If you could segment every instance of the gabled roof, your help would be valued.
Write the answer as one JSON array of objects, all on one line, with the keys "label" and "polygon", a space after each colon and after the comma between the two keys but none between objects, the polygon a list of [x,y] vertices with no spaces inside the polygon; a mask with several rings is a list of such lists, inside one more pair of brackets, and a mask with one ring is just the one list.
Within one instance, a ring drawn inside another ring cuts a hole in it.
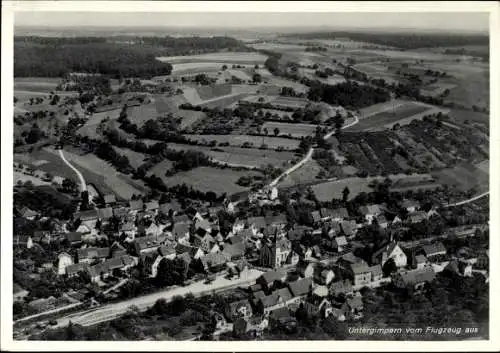
[{"label": "gabled roof", "polygon": [[359,209],[360,213],[364,215],[372,214],[380,214],[381,212],[380,205],[374,204],[372,205],[361,206]]},{"label": "gabled roof", "polygon": [[245,245],[242,241],[238,243],[234,244],[224,244],[224,249],[223,247],[222,253],[224,253],[228,255],[232,258],[234,257],[243,256],[245,252]]},{"label": "gabled roof", "polygon": [[103,248],[92,247],[88,248],[78,249],[77,252],[78,259],[95,258],[104,258],[109,257],[110,253],[110,248],[107,247]]},{"label": "gabled roof", "polygon": [[418,208],[420,206],[418,201],[409,199],[404,199],[401,204],[402,207],[406,209],[412,207]]},{"label": "gabled roof", "polygon": [[184,223],[187,224],[191,224],[192,222],[191,218],[188,216],[184,214],[182,215],[177,215],[173,216],[173,222],[176,224],[180,224]]},{"label": "gabled roof", "polygon": [[183,238],[188,233],[190,233],[190,225],[185,223],[176,223],[173,228],[172,232],[175,237],[176,240],[180,239],[178,238]]},{"label": "gabled roof", "polygon": [[427,261],[426,257],[424,256],[426,255],[417,255],[415,258],[417,264],[426,263]]},{"label": "gabled roof", "polygon": [[259,300],[262,304],[263,308],[268,308],[278,304],[278,299],[279,297],[275,294],[273,292],[273,294],[263,297],[259,298]]},{"label": "gabled roof", "polygon": [[66,239],[71,243],[76,242],[78,242],[82,241],[82,233],[78,232],[69,232],[65,234]]},{"label": "gabled roof", "polygon": [[139,211],[143,209],[144,205],[143,201],[140,199],[136,200],[130,200],[129,202],[129,206],[131,211]]},{"label": "gabled roof", "polygon": [[344,246],[348,244],[347,240],[346,240],[345,236],[334,237],[334,242],[336,245],[337,246]]},{"label": "gabled roof", "polygon": [[313,282],[311,278],[303,278],[305,279],[296,280],[298,281],[288,283],[288,287],[293,297],[296,297],[306,295],[309,291],[311,287]]},{"label": "gabled roof", "polygon": [[261,277],[265,282],[267,284],[273,283],[274,281],[281,280],[283,277],[283,273],[274,270],[270,270],[262,274]]},{"label": "gabled roof", "polygon": [[142,250],[156,248],[160,247],[164,241],[165,241],[166,237],[165,235],[149,235],[151,236],[147,236],[135,238],[134,242],[136,249],[140,251]]},{"label": "gabled roof", "polygon": [[146,211],[157,210],[159,208],[159,204],[158,201],[155,200],[145,203],[145,209]]},{"label": "gabled roof", "polygon": [[314,211],[312,212],[311,213],[311,217],[314,223],[315,222],[319,222],[321,219],[320,212],[318,211]]},{"label": "gabled roof", "polygon": [[369,267],[370,272],[371,272],[373,277],[382,275],[383,274],[381,265],[379,264]]},{"label": "gabled roof", "polygon": [[250,217],[247,219],[247,223],[249,226],[254,225],[257,229],[261,229],[266,227],[267,225],[265,218],[261,216],[257,217]]},{"label": "gabled roof", "polygon": [[208,253],[200,258],[201,261],[206,268],[223,265],[227,262],[227,257],[220,253]]},{"label": "gabled roof", "polygon": [[75,212],[74,217],[75,219],[79,219],[83,221],[98,219],[98,214],[97,210],[93,209],[90,210],[83,211],[77,212]]},{"label": "gabled roof", "polygon": [[265,217],[266,224],[269,225],[286,225],[287,223],[287,218],[285,214],[279,214],[275,216],[273,216]]},{"label": "gabled roof", "polygon": [[429,266],[424,268],[400,273],[401,278],[406,285],[414,285],[420,283],[433,281],[435,277],[435,273],[433,268]]},{"label": "gabled roof", "polygon": [[234,244],[243,242],[243,238],[239,235],[241,233],[238,233],[238,235],[234,235],[231,237],[227,238],[227,240],[230,244]]},{"label": "gabled roof", "polygon": [[273,294],[278,296],[278,295],[286,302],[292,299],[292,295],[287,287],[286,287],[274,291]]},{"label": "gabled roof", "polygon": [[116,202],[116,198],[114,194],[106,194],[108,195],[104,195],[104,201],[107,205],[109,203],[114,203]]},{"label": "gabled roof", "polygon": [[100,219],[104,219],[106,220],[112,218],[113,214],[113,209],[110,207],[106,207],[108,208],[102,208],[98,209],[98,216]]},{"label": "gabled roof", "polygon": [[427,257],[444,252],[446,252],[446,248],[445,247],[441,242],[437,242],[432,244],[422,245],[422,249]]},{"label": "gabled roof", "polygon": [[357,296],[355,296],[355,297],[347,299],[346,303],[349,307],[354,309],[358,309],[358,310],[363,308],[363,302],[361,297]]},{"label": "gabled roof", "polygon": [[337,295],[341,293],[348,293],[353,291],[352,284],[347,280],[343,281],[339,281],[330,283],[329,290],[335,295]]},{"label": "gabled roof", "polygon": [[169,211],[171,210],[174,212],[178,212],[182,210],[182,208],[180,204],[176,200],[172,200],[171,202],[161,204],[160,207],[160,211],[163,213],[168,215]]},{"label": "gabled roof", "polygon": [[376,259],[377,258],[384,253],[386,253],[387,257],[390,257],[394,250],[398,247],[399,247],[398,243],[394,242],[390,242],[379,249],[373,253],[372,258],[372,259]]},{"label": "gabled roof", "polygon": [[349,236],[353,234],[354,234],[356,227],[356,222],[354,221],[343,221],[340,223],[342,231],[345,235]]},{"label": "gabled roof", "polygon": [[355,264],[351,264],[351,269],[354,274],[355,275],[370,272],[370,268],[368,267],[366,263],[353,263]]},{"label": "gabled roof", "polygon": [[159,254],[164,257],[165,256],[171,255],[176,253],[175,248],[176,247],[161,245],[158,249]]},{"label": "gabled roof", "polygon": [[129,211],[126,207],[116,207],[118,208],[113,208],[113,215],[117,217],[124,217],[128,215]]},{"label": "gabled roof", "polygon": [[408,215],[408,217],[411,223],[417,223],[427,219],[427,213],[424,211],[416,211]]},{"label": "gabled roof", "polygon": [[341,219],[348,218],[349,216],[346,208],[340,208],[334,209],[326,208],[322,208],[321,207],[320,212],[322,218],[336,218]]},{"label": "gabled roof", "polygon": [[82,271],[86,271],[87,267],[88,269],[88,264],[84,263],[79,263],[71,265],[70,265],[66,267],[66,273],[69,275],[75,274]]}]

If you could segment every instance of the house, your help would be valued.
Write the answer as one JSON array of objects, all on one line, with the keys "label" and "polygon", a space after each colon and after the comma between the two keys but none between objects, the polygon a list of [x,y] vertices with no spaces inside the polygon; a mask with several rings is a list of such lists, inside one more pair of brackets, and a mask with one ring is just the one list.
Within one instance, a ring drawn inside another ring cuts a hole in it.
[{"label": "house", "polygon": [[289,308],[282,307],[274,310],[269,313],[269,325],[273,327],[279,327],[284,329],[288,332],[294,332],[297,327],[297,320],[291,316]]},{"label": "house", "polygon": [[394,225],[402,223],[402,221],[400,217],[396,215],[392,220],[391,223],[391,225]]},{"label": "house", "polygon": [[417,211],[410,213],[408,216],[408,221],[413,224],[415,223],[419,223],[425,220],[427,220],[427,213],[424,211]]},{"label": "house", "polygon": [[147,202],[144,205],[144,210],[147,211],[152,212],[156,215],[158,214],[159,206],[159,205],[158,201],[154,200],[153,201]]},{"label": "house", "polygon": [[110,249],[111,257],[120,257],[126,254],[127,252],[127,250],[119,243],[115,241],[111,246]]},{"label": "house", "polygon": [[456,259],[453,259],[447,264],[443,270],[445,272],[446,272],[463,277],[471,277],[472,275],[472,265],[469,263],[464,261],[460,261]]},{"label": "house", "polygon": [[332,282],[335,277],[333,270],[329,269],[324,269],[320,271],[319,270],[317,275],[315,278],[317,283],[324,285],[328,285]]},{"label": "house", "polygon": [[121,225],[120,225],[119,229],[119,233],[121,234],[125,234],[126,237],[132,240],[134,239],[137,233],[137,228],[134,223],[130,222],[128,222]]},{"label": "house", "polygon": [[484,269],[488,270],[489,268],[489,251],[487,250],[483,251],[481,251],[477,257],[477,262],[476,260],[475,267],[477,267],[479,269]]},{"label": "house", "polygon": [[77,227],[76,232],[81,233],[86,236],[90,235],[91,231],[91,229],[85,224],[80,224],[78,228]]},{"label": "house", "polygon": [[343,252],[345,248],[348,244],[347,240],[346,240],[345,236],[337,236],[339,237],[335,237],[332,241],[332,246],[336,252]]},{"label": "house", "polygon": [[235,235],[236,234],[240,232],[244,229],[247,222],[248,221],[246,221],[242,219],[236,219],[234,223],[233,222],[232,231]]},{"label": "house", "polygon": [[[288,298],[283,298],[278,292],[274,292],[267,296],[258,299],[257,304],[257,310],[264,315],[268,314],[272,311],[281,308],[286,307],[287,304],[286,299]],[[290,300],[290,298],[287,299]]]},{"label": "house", "polygon": [[288,285],[288,290],[289,288],[291,295],[292,293],[293,302],[297,304],[304,300],[305,298],[309,293],[312,289],[313,284],[313,280],[310,278],[304,278],[293,282],[289,282]]},{"label": "house", "polygon": [[129,208],[131,213],[136,214],[144,209],[144,204],[141,198],[137,200],[130,200],[129,203]]},{"label": "house", "polygon": [[19,211],[19,215],[23,218],[27,219],[28,220],[33,220],[40,214],[37,212],[32,210],[25,206]]},{"label": "house", "polygon": [[74,217],[75,220],[80,220],[83,225],[84,223],[87,227],[91,228],[95,228],[95,226],[99,217],[97,210],[93,209],[90,210],[75,212]]},{"label": "house", "polygon": [[102,221],[109,221],[113,216],[113,210],[111,207],[107,207],[105,208],[101,208],[97,210],[98,214],[98,218]]},{"label": "house", "polygon": [[159,207],[159,212],[167,216],[174,215],[183,210],[180,204],[176,200],[172,200],[171,202],[161,204]]},{"label": "house", "polygon": [[379,264],[383,267],[387,261],[391,258],[393,259],[395,263],[398,268],[403,267],[407,265],[407,256],[401,248],[396,242],[390,242],[378,250],[373,253],[371,258],[371,262],[375,264]]},{"label": "house", "polygon": [[206,219],[200,216],[199,217],[195,217],[194,224],[194,230],[195,232],[199,230],[200,229],[208,233],[210,233],[212,229],[211,226],[210,222]]},{"label": "house", "polygon": [[311,262],[309,263],[308,263],[306,267],[303,267],[303,266],[299,269],[299,273],[305,278],[313,278],[315,271],[315,263]]},{"label": "house", "polygon": [[432,266],[426,266],[425,268],[398,272],[393,279],[394,285],[399,288],[404,288],[411,287],[416,290],[421,289],[425,283],[431,282],[435,279],[435,274],[434,270]]},{"label": "house", "polygon": [[312,291],[312,296],[314,297],[325,298],[329,295],[329,291],[327,286],[325,285],[318,285],[320,286],[316,286]]},{"label": "house", "polygon": [[[215,328],[215,331],[221,330],[225,330],[228,326],[227,322],[224,316],[221,314],[217,312],[213,312],[212,315],[212,322]],[[234,329],[234,324],[233,327]]]},{"label": "house", "polygon": [[381,280],[383,276],[383,273],[382,268],[380,264],[379,264],[369,267],[369,269],[371,273],[371,281],[374,282]]},{"label": "house", "polygon": [[192,220],[188,215],[184,214],[180,215],[174,215],[173,218],[173,223],[176,224],[192,224]]},{"label": "house", "polygon": [[250,217],[247,219],[247,223],[248,227],[253,231],[254,236],[261,232],[261,230],[267,226],[266,220],[265,218],[260,216],[261,217]]},{"label": "house", "polygon": [[275,270],[271,270],[262,274],[256,281],[256,283],[261,285],[264,289],[268,290],[273,287],[276,283],[280,281],[284,281],[286,277],[286,273],[283,273]]},{"label": "house", "polygon": [[114,194],[107,194],[103,196],[104,203],[107,207],[108,206],[114,205],[116,202],[116,198]]},{"label": "house", "polygon": [[76,232],[69,232],[65,234],[65,238],[68,243],[72,246],[80,246],[82,243],[82,233]]},{"label": "house", "polygon": [[72,277],[77,275],[82,272],[86,272],[88,267],[88,264],[86,263],[76,263],[78,264],[68,265],[66,268],[66,274],[68,277]]},{"label": "house", "polygon": [[156,236],[152,234],[151,236],[139,237],[134,239],[133,244],[133,248],[136,255],[140,255],[146,253],[155,252],[164,243],[166,239],[165,235]]},{"label": "house", "polygon": [[29,249],[33,247],[33,239],[31,236],[27,235],[13,235],[13,245],[21,246],[25,246]]},{"label": "house", "polygon": [[245,245],[242,241],[238,243],[234,244],[224,244],[224,246],[222,250],[222,254],[224,254],[228,259],[233,260],[241,259],[244,256],[245,252]]},{"label": "house", "polygon": [[265,217],[265,221],[267,226],[274,226],[278,228],[282,228],[286,226],[288,222],[287,223],[287,218],[285,214],[277,214],[279,215],[271,216],[267,216]]},{"label": "house", "polygon": [[310,214],[310,218],[313,223],[316,224],[320,222],[321,220],[321,216],[319,211],[312,211]]},{"label": "house", "polygon": [[78,263],[91,263],[94,261],[103,261],[110,256],[110,248],[106,247],[107,248],[88,247],[90,248],[77,249],[77,257]]},{"label": "house", "polygon": [[355,287],[360,287],[371,284],[372,275],[371,270],[365,262],[360,262],[362,263],[357,263],[351,264],[349,274],[350,275]]},{"label": "house", "polygon": [[195,235],[192,238],[191,244],[195,247],[199,247],[200,248],[205,252],[209,252],[214,244],[215,244],[215,240],[209,233],[205,233],[203,236]]},{"label": "house", "polygon": [[22,301],[27,295],[28,297],[29,292],[16,283],[14,281],[13,286],[13,298],[14,302],[18,301]]},{"label": "house", "polygon": [[72,256],[65,252],[63,252],[58,255],[58,275],[62,275],[66,274],[66,268],[69,266],[74,264],[74,262]]},{"label": "house", "polygon": [[341,221],[340,224],[342,232],[345,236],[349,238],[354,237],[357,231],[357,226],[355,221],[353,220],[351,221]]},{"label": "house", "polygon": [[354,315],[358,314],[362,312],[364,308],[364,305],[361,297],[359,296],[355,296],[351,298],[348,298],[341,308],[344,312],[348,312]]},{"label": "house", "polygon": [[341,221],[348,218],[349,217],[348,212],[346,208],[341,208],[333,209],[325,208],[321,208],[320,210],[321,218],[323,221],[330,220],[337,221]]},{"label": "house", "polygon": [[352,295],[353,293],[353,288],[351,282],[348,280],[343,280],[345,281],[340,281],[332,282],[329,287],[329,292],[335,297]]},{"label": "house", "polygon": [[362,206],[359,208],[359,212],[364,216],[366,222],[370,224],[374,218],[381,214],[382,212],[380,205],[373,204],[371,205]]},{"label": "house", "polygon": [[387,228],[389,223],[388,222],[386,218],[383,214],[376,216],[377,223],[380,227],[384,229]]},{"label": "house", "polygon": [[410,213],[412,213],[416,211],[420,206],[418,201],[414,200],[404,199],[401,204],[401,207]]},{"label": "house", "polygon": [[427,258],[427,259],[431,261],[433,257],[434,257],[442,255],[446,255],[446,249],[442,242],[438,242],[436,243],[424,245],[421,246],[421,250],[423,253]]},{"label": "house", "polygon": [[417,269],[422,269],[427,263],[427,258],[423,255],[419,255],[415,256],[415,265]]},{"label": "house", "polygon": [[[126,220],[129,215],[129,209],[125,207],[117,207],[113,208],[113,216],[122,221]],[[135,215],[135,213],[130,212],[131,215]]]},{"label": "house", "polygon": [[228,320],[235,322],[237,319],[242,318],[246,319],[252,316],[252,308],[249,301],[246,299],[226,304],[225,310],[224,312]]},{"label": "house", "polygon": [[178,243],[187,244],[189,244],[190,232],[191,227],[190,224],[184,223],[175,223],[172,232],[175,239]]},{"label": "house", "polygon": [[205,270],[205,271],[218,272],[223,269],[224,265],[228,262],[228,259],[224,254],[220,253],[209,253],[200,257],[200,260]]}]

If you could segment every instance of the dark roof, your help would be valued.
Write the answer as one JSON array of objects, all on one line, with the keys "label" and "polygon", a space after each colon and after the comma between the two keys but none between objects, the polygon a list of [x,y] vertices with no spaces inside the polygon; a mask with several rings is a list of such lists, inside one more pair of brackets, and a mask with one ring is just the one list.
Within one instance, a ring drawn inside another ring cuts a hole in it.
[{"label": "dark roof", "polygon": [[322,208],[321,207],[320,212],[322,218],[340,218],[338,219],[348,218],[348,213],[346,208],[328,209],[330,208]]},{"label": "dark roof", "polygon": [[192,223],[192,220],[187,215],[183,214],[184,215],[176,215],[173,217],[173,221],[175,224],[188,223]]},{"label": "dark roof", "polygon": [[351,268],[354,274],[360,274],[370,272],[370,268],[368,267],[366,263],[353,263],[355,264],[351,264]]},{"label": "dark roof", "polygon": [[346,294],[344,293],[352,292],[353,288],[352,289],[352,284],[347,280],[343,281],[339,281],[331,283],[329,287],[330,292],[331,292],[335,295],[342,293]]},{"label": "dark roof", "polygon": [[112,218],[113,214],[113,209],[110,207],[106,207],[108,208],[104,208],[98,209],[98,217],[106,220]]},{"label": "dark roof", "polygon": [[435,277],[435,273],[433,267],[423,267],[425,268],[405,272],[401,272],[400,275],[404,283],[408,285],[408,284],[412,285],[424,282],[429,282],[433,281]]},{"label": "dark roof", "polygon": [[265,282],[267,284],[273,283],[274,281],[281,280],[281,279],[283,276],[284,275],[280,272],[274,270],[270,270],[262,274],[261,277]]},{"label": "dark roof", "polygon": [[144,204],[142,200],[140,199],[138,200],[130,200],[129,203],[130,210],[134,211],[138,211],[143,209]]},{"label": "dark roof", "polygon": [[77,251],[78,259],[93,258],[104,258],[109,257],[110,253],[110,248],[107,247],[105,248],[90,247],[88,248],[78,249]]},{"label": "dark roof", "polygon": [[71,243],[76,242],[78,242],[82,241],[82,233],[78,232],[70,232],[65,234],[66,239]]},{"label": "dark roof", "polygon": [[160,247],[167,237],[164,234],[156,236],[157,235],[152,235],[141,237],[137,237],[134,241],[136,249],[142,250],[147,249],[156,248]]},{"label": "dark roof", "polygon": [[435,243],[426,245],[422,245],[422,249],[427,257],[443,252],[446,252],[446,248],[445,247],[441,242],[439,242]]},{"label": "dark roof", "polygon": [[247,219],[247,223],[249,226],[253,224],[257,229],[261,229],[266,227],[267,225],[265,218],[260,216],[261,217],[250,217]]},{"label": "dark roof", "polygon": [[233,236],[227,239],[227,241],[231,244],[241,243],[243,240],[243,238],[239,235],[233,235]]},{"label": "dark roof", "polygon": [[266,224],[269,225],[286,225],[287,223],[287,218],[285,214],[279,214],[275,216],[273,216],[265,217]]},{"label": "dark roof", "polygon": [[81,271],[85,271],[88,267],[88,264],[84,263],[78,263],[76,264],[70,265],[66,267],[66,272],[68,275],[75,274]]},{"label": "dark roof", "polygon": [[345,235],[349,236],[353,234],[355,230],[356,226],[356,222],[354,221],[343,221],[340,224],[342,230]]},{"label": "dark roof", "polygon": [[245,252],[245,245],[242,241],[238,243],[234,244],[224,244],[224,248],[223,248],[222,252],[227,254],[232,258],[234,257],[243,256]]},{"label": "dark roof", "polygon": [[292,295],[289,290],[289,289],[285,287],[274,291],[273,294],[278,295],[282,298],[285,302],[290,300],[292,299]]},{"label": "dark roof", "polygon": [[283,318],[289,318],[291,317],[290,310],[286,307],[282,307],[271,311],[269,315],[274,319]]},{"label": "dark roof", "polygon": [[182,210],[182,208],[180,204],[176,201],[174,200],[168,203],[164,203],[160,205],[160,211],[165,214],[168,214],[171,209],[174,212],[178,212]]},{"label": "dark roof", "polygon": [[346,302],[348,306],[354,309],[362,309],[363,307],[363,302],[361,297],[357,296],[355,296],[355,297],[347,299],[347,301]]},{"label": "dark roof", "polygon": [[263,297],[259,298],[259,301],[263,304],[261,305],[265,308],[271,307],[277,304],[278,302],[278,297],[274,292],[273,294]]},{"label": "dark roof", "polygon": [[104,195],[104,202],[107,203],[105,204],[112,203],[116,202],[116,198],[114,194],[106,194],[108,195]]},{"label": "dark roof", "polygon": [[186,234],[190,232],[190,225],[185,223],[176,223],[173,228],[172,232],[175,237],[176,240],[180,239],[178,238],[183,238]]},{"label": "dark roof", "polygon": [[114,208],[113,211],[114,216],[118,217],[122,217],[126,216],[129,212],[129,210],[127,208],[123,207],[117,207],[119,208]]},{"label": "dark roof", "polygon": [[314,212],[310,212],[312,213],[310,214],[313,221],[314,222],[319,222],[321,219],[320,212],[318,211],[312,211]]},{"label": "dark roof", "polygon": [[371,205],[361,206],[359,209],[360,213],[364,215],[373,214],[379,214],[382,212],[380,208],[380,206],[375,204],[376,205]]},{"label": "dark roof", "polygon": [[305,279],[296,280],[298,281],[288,283],[288,287],[293,297],[296,297],[304,295],[308,293],[311,287],[312,283],[312,279],[310,278],[303,278]]},{"label": "dark roof", "polygon": [[161,245],[158,249],[159,252],[161,256],[167,256],[176,253],[175,248],[176,247]]},{"label": "dark roof", "polygon": [[145,204],[145,210],[157,210],[159,208],[159,204],[158,201],[154,200],[146,203]]},{"label": "dark roof", "polygon": [[97,210],[93,209],[91,210],[82,211],[78,212],[75,212],[74,217],[75,219],[79,219],[83,221],[96,219],[98,218],[98,214]]}]

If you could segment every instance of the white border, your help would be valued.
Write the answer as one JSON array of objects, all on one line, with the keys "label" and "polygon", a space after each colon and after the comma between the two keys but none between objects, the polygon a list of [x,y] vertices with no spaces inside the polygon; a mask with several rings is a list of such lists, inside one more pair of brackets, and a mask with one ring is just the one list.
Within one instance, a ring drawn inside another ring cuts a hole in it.
[{"label": "white border", "polygon": [[2,1],[2,111],[1,134],[2,138],[1,219],[2,236],[1,241],[1,287],[2,291],[1,310],[1,350],[34,350],[46,351],[97,350],[122,350],[127,351],[140,350],[163,351],[189,350],[206,351],[235,351],[239,350],[254,351],[276,350],[283,351],[331,351],[336,350],[369,351],[402,351],[443,349],[457,351],[500,350],[500,339],[493,333],[498,331],[498,304],[499,282],[497,277],[500,242],[497,235],[498,221],[494,216],[499,200],[498,183],[490,182],[491,193],[490,234],[490,257],[492,273],[490,279],[490,341],[427,342],[335,341],[261,341],[225,342],[85,342],[84,345],[72,342],[29,342],[12,340],[12,236],[12,202],[13,122],[11,118],[13,114],[12,94],[13,86],[13,11],[78,11],[101,12],[301,12],[490,12],[490,89],[491,113],[490,180],[498,181],[499,159],[497,149],[499,141],[498,130],[499,109],[498,105],[500,77],[498,67],[500,62],[499,47],[499,7],[497,2],[379,2],[263,2],[251,1],[237,2],[205,1],[174,2],[128,1]]}]

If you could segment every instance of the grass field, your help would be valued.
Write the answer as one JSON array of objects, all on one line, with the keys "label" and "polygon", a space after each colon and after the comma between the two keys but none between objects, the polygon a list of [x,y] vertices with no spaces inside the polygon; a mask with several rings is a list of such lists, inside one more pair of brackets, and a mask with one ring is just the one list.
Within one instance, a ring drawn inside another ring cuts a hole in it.
[{"label": "grass field", "polygon": [[313,135],[315,133],[317,126],[312,124],[298,124],[275,122],[265,122],[262,127],[263,129],[267,128],[268,132],[270,135],[274,134],[274,129],[277,128],[279,129],[279,135],[290,135],[294,137],[300,138],[301,137]]},{"label": "grass field", "polygon": [[146,175],[149,176],[153,175],[153,174],[165,181],[166,180],[165,173],[173,167],[173,162],[168,160],[164,160],[151,168]]},{"label": "grass field", "polygon": [[296,158],[294,153],[290,152],[279,152],[272,150],[261,150],[253,148],[225,147],[216,147],[217,150],[211,150],[211,148],[202,146],[196,146],[170,143],[168,147],[177,150],[191,150],[200,151],[208,155],[216,161],[249,167],[258,168],[270,164],[276,167],[284,167],[289,166],[291,160]]},{"label": "grass field", "polygon": [[226,193],[229,195],[235,193],[248,190],[249,189],[238,185],[235,182],[242,176],[256,175],[256,172],[238,171],[227,169],[223,169],[208,167],[200,167],[189,171],[178,173],[168,178],[165,178],[165,184],[170,187],[184,183],[189,186],[191,186],[195,189],[205,192],[212,191],[219,195]]},{"label": "grass field", "polygon": [[27,91],[31,91],[44,92],[48,93],[54,90],[60,82],[61,80],[60,78],[42,77],[24,77],[20,78],[14,78],[14,90]]},{"label": "grass field", "polygon": [[131,123],[136,124],[140,127],[145,122],[150,119],[156,119],[159,115],[157,111],[156,105],[153,103],[143,105],[130,107],[127,110],[127,116]]},{"label": "grass field", "polygon": [[485,171],[484,165],[476,166],[469,164],[463,164],[453,168],[449,168],[434,172],[432,174],[440,183],[448,185],[449,187],[457,189],[464,192],[474,188],[479,192],[486,192],[489,188],[489,171]]},{"label": "grass field", "polygon": [[189,140],[210,142],[214,140],[218,143],[224,142],[228,142],[232,146],[240,146],[247,142],[252,143],[254,147],[260,147],[263,143],[267,145],[269,149],[275,149],[279,147],[282,147],[287,150],[293,150],[297,149],[299,145],[299,141],[290,139],[275,137],[250,136],[248,135],[193,135],[188,134],[183,135],[189,139]]},{"label": "grass field", "polygon": [[285,187],[301,184],[307,183],[315,181],[318,174],[322,169],[315,160],[311,159],[302,166],[302,167],[286,176],[280,183],[280,186]]},{"label": "grass field", "polygon": [[215,98],[216,97],[227,95],[232,93],[232,86],[229,84],[220,84],[222,85],[217,85],[203,86],[197,87],[196,90],[199,96],[203,101]]},{"label": "grass field", "polygon": [[[333,198],[342,199],[342,192],[346,186],[349,188],[349,199],[352,199],[362,192],[370,193],[374,190],[368,185],[375,180],[383,181],[384,177],[378,177],[371,177],[361,178],[357,177],[341,179],[340,180],[327,182],[314,185],[311,187],[317,199],[321,202],[331,201]],[[394,184],[402,181],[414,183],[420,182],[424,182],[432,180],[432,176],[428,174],[415,174],[411,175],[401,174],[395,174],[388,177],[393,181]]]},{"label": "grass field", "polygon": [[417,115],[431,110],[433,108],[422,104],[418,104],[411,102],[398,102],[391,105],[387,104],[381,107],[380,111],[366,114],[366,109],[363,117],[359,123],[345,130],[348,131],[373,131],[383,129],[392,124],[398,123],[402,124],[411,122],[415,116],[417,119]]},{"label": "grass field", "polygon": [[[120,173],[115,170],[110,164],[94,155],[95,154],[79,154],[77,150],[69,151],[65,151],[64,153],[67,160],[74,165],[77,169],[81,171],[87,181],[87,176],[80,168],[91,170],[100,177],[97,183],[90,180],[88,182],[95,184],[101,193],[103,188],[110,190],[123,199],[130,199],[133,194],[142,194],[146,189],[139,189],[119,177]],[[56,158],[60,158],[57,151],[51,148],[47,148],[46,151],[53,154]]]},{"label": "grass field", "polygon": [[456,81],[456,87],[450,89],[450,94],[446,97],[445,102],[452,102],[459,106],[463,106],[470,108],[475,105],[481,108],[485,108],[489,109],[490,104],[489,89],[489,78],[488,73],[477,73],[468,75],[462,79]]},{"label": "grass field", "polygon": [[456,87],[456,85],[455,84],[445,83],[440,83],[438,82],[433,84],[427,85],[421,88],[421,94],[423,95],[434,96],[432,97],[437,96],[441,94],[446,90],[450,90]]},{"label": "grass field", "polygon": [[103,112],[98,113],[94,113],[90,119],[85,123],[85,125],[78,129],[78,134],[83,136],[87,136],[91,138],[100,139],[101,137],[96,131],[96,129],[101,122],[105,119],[109,117],[109,121],[115,121],[120,116],[121,109],[114,109],[114,110]]},{"label": "grass field", "polygon": [[131,166],[136,169],[145,162],[145,161],[148,157],[148,155],[131,150],[132,149],[117,147],[118,146],[113,146],[117,153],[126,156],[129,160]]},{"label": "grass field", "polygon": [[197,55],[183,56],[157,57],[157,59],[161,61],[166,62],[173,64],[185,63],[208,62],[226,63],[245,64],[263,64],[267,60],[267,56],[259,53],[251,52],[221,52],[217,53],[210,53]]}]

